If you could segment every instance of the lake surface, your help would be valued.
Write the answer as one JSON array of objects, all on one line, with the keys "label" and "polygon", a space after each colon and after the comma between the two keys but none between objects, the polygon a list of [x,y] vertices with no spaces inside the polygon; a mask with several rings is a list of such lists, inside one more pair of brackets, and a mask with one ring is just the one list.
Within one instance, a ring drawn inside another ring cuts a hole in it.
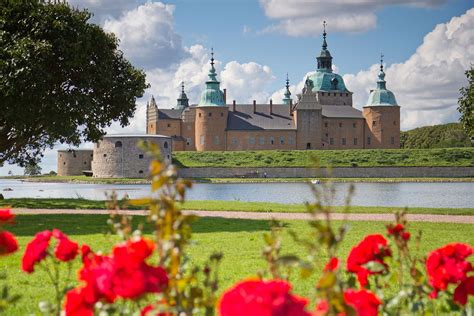
[{"label": "lake surface", "polygon": [[[363,206],[381,206],[463,208],[474,207],[474,183],[355,183],[355,193],[352,200],[352,205]],[[288,203],[301,203],[314,200],[308,184],[300,183],[256,183],[234,184],[218,184],[196,183],[186,196],[188,200],[213,200],[246,201]],[[149,185],[82,184],[62,183],[46,183],[24,182],[17,180],[6,180],[0,179],[0,192],[7,198],[18,198],[22,197],[39,198],[80,198],[101,200],[106,198],[106,192],[117,191],[119,198],[127,194],[131,198],[143,197],[149,194]],[[345,196],[349,187],[349,183],[335,183],[336,193],[333,205],[343,205]],[[10,188],[14,191],[4,191],[5,188]]]}]

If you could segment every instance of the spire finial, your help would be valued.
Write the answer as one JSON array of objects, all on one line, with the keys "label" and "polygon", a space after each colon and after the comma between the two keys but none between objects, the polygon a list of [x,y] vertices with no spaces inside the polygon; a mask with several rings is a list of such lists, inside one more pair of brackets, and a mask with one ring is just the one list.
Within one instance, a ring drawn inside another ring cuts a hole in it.
[{"label": "spire finial", "polygon": [[289,77],[287,72],[286,77],[286,87],[288,90],[289,86]]},{"label": "spire finial", "polygon": [[181,82],[182,91],[184,94],[184,81]]},{"label": "spire finial", "polygon": [[211,49],[211,65],[214,66],[214,57],[213,46]]},{"label": "spire finial", "polygon": [[326,21],[323,21],[323,44],[322,46],[323,50],[326,50],[327,48],[326,35],[327,37],[326,29],[326,25],[327,25]]},{"label": "spire finial", "polygon": [[383,60],[384,56],[382,52],[381,54],[380,65],[380,69],[383,73]]}]

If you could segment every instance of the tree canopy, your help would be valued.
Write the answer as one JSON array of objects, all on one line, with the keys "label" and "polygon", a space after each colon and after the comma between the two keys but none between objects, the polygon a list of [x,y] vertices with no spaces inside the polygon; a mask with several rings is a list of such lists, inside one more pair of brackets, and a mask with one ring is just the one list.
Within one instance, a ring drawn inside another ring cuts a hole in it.
[{"label": "tree canopy", "polygon": [[465,73],[468,80],[468,86],[464,87],[460,89],[461,96],[458,101],[458,110],[461,114],[460,121],[466,133],[468,134],[472,141],[474,141],[474,69],[471,65],[471,69],[466,71]]},{"label": "tree canopy", "polygon": [[401,131],[401,148],[421,149],[432,148],[464,147],[469,147],[472,145],[469,138],[463,129],[460,123],[449,123],[449,124],[429,126],[420,127],[407,131]]},{"label": "tree canopy", "polygon": [[64,3],[48,3],[38,0],[0,0],[0,165],[4,162],[15,163],[22,166],[38,161],[44,149],[51,147],[57,142],[78,145],[83,141],[97,141],[104,133],[104,129],[114,121],[118,121],[122,127],[128,124],[136,109],[136,99],[142,96],[147,85],[144,72],[133,67],[118,48],[118,39],[112,34],[107,33],[99,26],[89,22],[91,15],[88,11],[75,9]]}]

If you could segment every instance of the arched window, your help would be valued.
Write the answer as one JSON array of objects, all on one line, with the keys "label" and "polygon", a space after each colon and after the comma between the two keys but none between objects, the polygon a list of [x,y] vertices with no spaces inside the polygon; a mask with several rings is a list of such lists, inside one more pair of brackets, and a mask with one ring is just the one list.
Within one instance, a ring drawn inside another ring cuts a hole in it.
[{"label": "arched window", "polygon": [[115,148],[119,148],[122,147],[122,142],[121,141],[117,141],[115,144]]},{"label": "arched window", "polygon": [[138,174],[139,172],[139,174],[143,174],[143,170],[139,170]]},{"label": "arched window", "polygon": [[164,148],[167,149],[168,147],[168,143],[166,140],[164,143]]}]

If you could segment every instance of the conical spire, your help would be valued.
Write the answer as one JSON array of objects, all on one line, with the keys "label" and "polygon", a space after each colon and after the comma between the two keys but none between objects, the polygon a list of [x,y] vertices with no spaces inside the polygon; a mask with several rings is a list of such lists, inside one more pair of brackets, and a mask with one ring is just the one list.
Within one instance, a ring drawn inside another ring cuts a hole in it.
[{"label": "conical spire", "polygon": [[182,81],[181,84],[181,93],[178,99],[177,100],[177,104],[176,108],[181,110],[189,106],[189,100],[184,90],[184,81]]},{"label": "conical spire", "polygon": [[290,85],[289,84],[289,79],[288,74],[287,72],[286,82],[286,86],[285,84],[286,90],[284,94],[283,103],[288,104],[290,104],[291,100],[291,93],[289,89]]},{"label": "conical spire", "polygon": [[397,102],[394,94],[389,90],[387,90],[386,85],[384,69],[383,63],[383,59],[384,55],[381,53],[380,66],[380,70],[378,76],[377,85],[376,89],[372,90],[369,96],[368,101],[366,106],[396,106]]},{"label": "conical spire", "polygon": [[152,95],[149,105],[149,107],[152,107],[157,108],[157,106],[154,96]]},{"label": "conical spire", "polygon": [[216,106],[225,105],[223,92],[220,89],[220,83],[217,79],[217,74],[214,65],[214,53],[212,48],[211,51],[211,68],[208,74],[209,79],[206,83],[206,88],[201,95],[201,99],[198,106]]},{"label": "conical spire", "polygon": [[326,25],[326,21],[323,21],[323,40],[322,49],[318,58],[317,56],[317,70],[320,72],[324,72],[331,73],[332,71],[332,57],[327,47],[326,36],[327,38]]}]

